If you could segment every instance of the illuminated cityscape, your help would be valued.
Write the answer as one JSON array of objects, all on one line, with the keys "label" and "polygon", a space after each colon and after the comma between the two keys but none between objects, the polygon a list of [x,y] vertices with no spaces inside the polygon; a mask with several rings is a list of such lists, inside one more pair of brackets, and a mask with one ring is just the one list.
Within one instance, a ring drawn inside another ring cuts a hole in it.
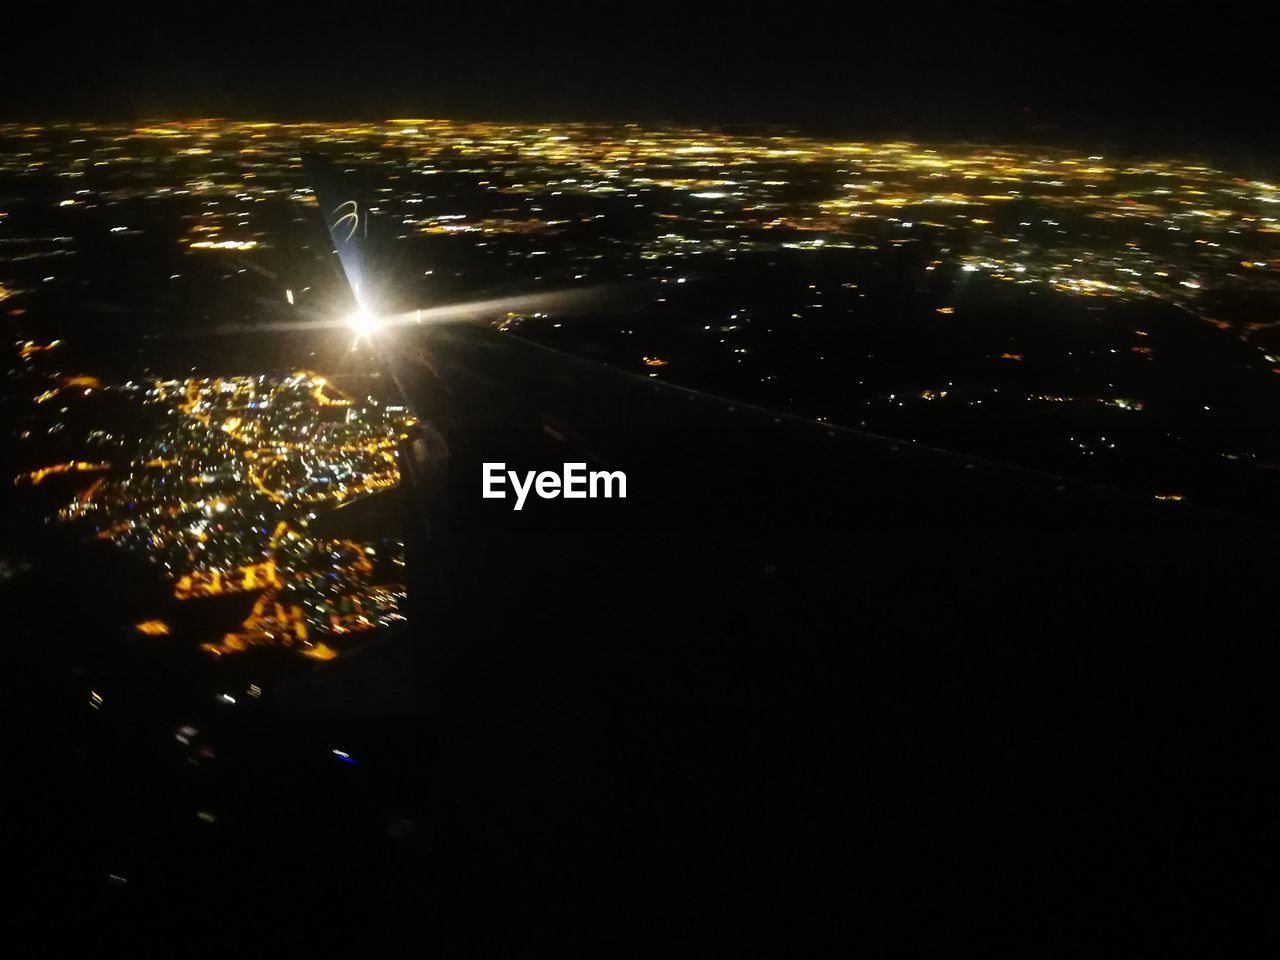
[{"label": "illuminated cityscape", "polygon": [[[299,150],[338,148],[351,167],[376,180],[377,205],[370,210],[402,239],[449,234],[574,238],[608,230],[623,209],[604,200],[631,199],[628,227],[645,227],[590,252],[567,250],[577,280],[617,271],[658,273],[699,255],[781,249],[920,247],[937,253],[934,269],[959,268],[1009,282],[1092,296],[1160,299],[1188,308],[1212,323],[1241,324],[1248,333],[1271,325],[1264,316],[1238,320],[1206,300],[1205,290],[1274,292],[1280,186],[1193,159],[1106,157],[1057,149],[943,144],[832,142],[788,134],[731,135],[699,130],[580,124],[524,125],[398,119],[377,124],[278,124],[211,120],[147,125],[1,125],[3,176],[57,184],[56,206],[69,233],[77,213],[116,206],[127,222],[130,201],[165,202],[184,249],[203,252],[263,252],[284,242],[271,231],[276,206],[314,202],[300,175]],[[18,260],[55,260],[73,253],[70,236],[8,237]],[[462,177],[476,188],[471,209],[459,209],[437,184]],[[492,254],[509,260],[550,255],[534,242],[499,245]],[[123,240],[146,229],[126,222],[108,228]]]},{"label": "illuminated cityscape", "polygon": [[[423,120],[317,124],[204,120],[139,124],[6,125],[0,128],[0,175],[23,193],[2,212],[5,310],[21,331],[24,358],[77,331],[46,320],[107,256],[120,273],[102,282],[156,289],[177,328],[278,329],[331,313],[339,289],[314,226],[315,197],[300,157],[316,150],[337,156],[363,198],[362,236],[372,228],[382,262],[402,265],[382,294],[391,313],[513,292],[549,296],[546,310],[491,312],[499,329],[655,378],[835,423],[1122,486],[1152,496],[1184,495],[1204,504],[1275,515],[1274,468],[1280,456],[1270,424],[1280,387],[1280,322],[1273,311],[1280,280],[1280,187],[1271,180],[1198,158],[1073,152],[1062,148],[826,140],[783,132],[734,133],[634,124],[505,124]],[[297,482],[296,499],[316,495],[318,484],[289,460],[250,471],[267,500]],[[36,403],[100,384],[83,374],[47,384]],[[376,484],[381,451],[356,466]],[[252,447],[263,440],[232,428],[227,438]],[[594,298],[588,311],[573,306],[578,295]]]},{"label": "illuminated cityscape", "polygon": [[[83,523],[93,536],[147,556],[163,569],[179,600],[261,590],[261,596],[243,625],[207,648],[218,655],[258,644],[293,646],[309,656],[324,659],[337,655],[319,638],[372,629],[401,619],[402,585],[371,583],[373,545],[307,536],[306,527],[314,512],[394,486],[400,481],[395,449],[412,420],[401,408],[385,408],[370,396],[359,407],[323,377],[301,372],[279,382],[261,377],[158,383],[150,388],[125,389],[166,410],[167,427],[159,436],[149,437],[121,477],[94,482],[60,513],[63,520]],[[325,421],[319,414],[323,409],[339,414]],[[391,556],[388,561],[403,567],[403,557]]]}]

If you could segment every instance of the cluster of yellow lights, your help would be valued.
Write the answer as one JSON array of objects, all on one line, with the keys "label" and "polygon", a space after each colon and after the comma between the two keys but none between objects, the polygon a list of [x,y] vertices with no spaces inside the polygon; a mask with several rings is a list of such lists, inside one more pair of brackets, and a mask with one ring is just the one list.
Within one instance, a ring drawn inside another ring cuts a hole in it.
[{"label": "cluster of yellow lights", "polygon": [[174,596],[180,600],[254,591],[279,585],[273,559],[259,563],[243,565],[228,571],[198,571],[184,575],[174,584]]},{"label": "cluster of yellow lights", "polygon": [[19,343],[18,347],[20,357],[24,359],[40,353],[50,351],[56,348],[61,344],[61,340],[54,340],[47,344],[40,344],[34,341],[28,340]]},{"label": "cluster of yellow lights", "polygon": [[[182,602],[235,594],[257,594],[253,609],[240,625],[204,648],[219,655],[263,645],[285,646],[313,659],[332,659],[339,652],[308,635],[316,614],[327,618],[321,631],[333,635],[362,632],[403,617],[396,611],[403,599],[403,586],[370,583],[373,569],[364,545],[348,540],[315,541],[289,525],[307,526],[306,510],[320,504],[334,504],[397,485],[400,478],[395,450],[412,418],[398,413],[367,431],[351,398],[329,379],[308,371],[298,371],[282,381],[265,384],[255,376],[156,382],[150,396],[236,443],[229,455],[242,458],[246,468],[240,479],[279,505],[288,502],[303,512],[276,522],[256,562],[201,565],[181,573],[168,565],[174,600]],[[336,571],[353,585],[340,614],[332,605],[317,610],[286,599],[300,575],[291,565],[279,566],[286,544],[320,551],[331,559],[325,571]],[[124,480],[104,495],[101,476],[61,512],[66,520],[96,514],[103,519],[95,537],[109,540],[136,535],[141,510],[134,511],[136,494]],[[322,459],[350,458],[352,473],[334,485],[323,483],[310,490],[299,487],[299,474],[289,466]],[[238,498],[231,493],[154,507],[150,512],[163,516],[195,508],[207,518],[236,516]],[[162,533],[167,540],[203,554],[220,528],[212,519]],[[74,462],[50,466],[19,477],[17,482],[39,483],[52,474],[108,469],[109,465]],[[177,470],[185,458],[155,456],[134,462],[133,471]],[[317,426],[343,422],[318,416],[326,408],[345,410],[349,428],[326,437],[317,432]],[[155,618],[135,625],[139,633],[158,637],[169,630],[166,622]],[[185,484],[199,486],[217,479],[197,472],[181,478]],[[152,547],[162,546],[154,530],[148,534]],[[88,378],[67,378],[78,385]]]},{"label": "cluster of yellow lights", "polygon": [[189,244],[190,249],[203,250],[215,250],[248,251],[257,248],[259,242],[252,240],[245,241],[227,240],[220,241],[194,241]]},{"label": "cluster of yellow lights", "polygon": [[97,463],[82,461],[72,461],[70,462],[51,465],[18,475],[14,480],[15,484],[27,483],[33,486],[38,485],[51,476],[68,473],[100,472],[111,469],[110,463]]}]

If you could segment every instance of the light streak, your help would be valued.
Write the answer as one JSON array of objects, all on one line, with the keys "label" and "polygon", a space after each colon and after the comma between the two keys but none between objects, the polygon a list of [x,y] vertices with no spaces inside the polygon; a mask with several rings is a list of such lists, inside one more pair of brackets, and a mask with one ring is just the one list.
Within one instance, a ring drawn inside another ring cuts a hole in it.
[{"label": "light streak", "polygon": [[[482,322],[498,318],[507,312],[545,312],[570,313],[593,302],[605,292],[616,289],[618,285],[602,285],[595,287],[578,287],[561,290],[446,304],[375,317],[378,332],[401,326],[464,322]],[[354,316],[336,317],[331,314],[310,319],[254,324],[225,324],[194,330],[171,332],[163,335],[165,339],[264,333],[293,333],[318,330],[353,327]]]}]

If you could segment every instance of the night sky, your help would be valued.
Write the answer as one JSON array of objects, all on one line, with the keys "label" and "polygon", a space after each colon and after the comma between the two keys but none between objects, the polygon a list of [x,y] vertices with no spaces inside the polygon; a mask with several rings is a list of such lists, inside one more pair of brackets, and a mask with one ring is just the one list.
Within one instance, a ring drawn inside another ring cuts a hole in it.
[{"label": "night sky", "polygon": [[1013,138],[1034,141],[1114,142],[1140,149],[1171,146],[1226,148],[1265,157],[1280,141],[1275,123],[1277,96],[1263,30],[1267,19],[1261,4],[1202,7],[1194,14],[1163,4],[981,4],[955,3],[716,5],[475,3],[440,6],[425,2],[408,5],[364,3],[252,6],[181,4],[81,14],[68,8],[41,9],[6,41],[0,118],[25,119],[222,115],[278,119],[410,116],[444,116],[489,119],[615,119],[726,124],[773,122],[819,133]]}]

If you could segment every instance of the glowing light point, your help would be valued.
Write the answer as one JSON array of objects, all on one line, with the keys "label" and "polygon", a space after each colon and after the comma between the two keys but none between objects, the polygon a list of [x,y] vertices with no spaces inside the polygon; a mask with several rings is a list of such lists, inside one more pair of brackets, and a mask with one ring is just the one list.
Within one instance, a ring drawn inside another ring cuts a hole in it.
[{"label": "glowing light point", "polygon": [[347,319],[348,324],[356,334],[357,340],[366,339],[374,333],[379,325],[378,320],[366,310],[359,309]]}]

